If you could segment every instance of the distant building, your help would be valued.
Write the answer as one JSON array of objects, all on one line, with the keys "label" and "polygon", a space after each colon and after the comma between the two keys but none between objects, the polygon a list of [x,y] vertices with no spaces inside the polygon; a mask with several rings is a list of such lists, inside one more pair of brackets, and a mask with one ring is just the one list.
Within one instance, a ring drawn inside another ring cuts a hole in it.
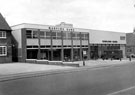
[{"label": "distant building", "polygon": [[135,57],[135,29],[133,33],[126,33],[126,39],[127,37],[126,44],[127,42],[126,47],[126,56],[129,57],[130,55],[134,55]]},{"label": "distant building", "polygon": [[12,42],[11,39],[12,41],[11,29],[6,21],[0,13],[0,63],[3,63],[12,62]]},{"label": "distant building", "polygon": [[106,53],[107,53],[109,57],[110,53],[115,53],[117,55],[121,52],[122,54],[121,55],[122,57],[126,57],[125,55],[126,39],[126,34],[124,33],[117,32],[107,31],[97,30],[93,30],[89,29],[90,33],[89,31],[90,37],[89,36],[90,40],[90,44],[91,58],[98,56],[98,58],[101,58],[103,54],[104,55]]},{"label": "distant building", "polygon": [[24,61],[27,59],[42,59],[53,60],[72,61],[83,60],[83,59],[87,60],[88,59],[94,59],[101,58],[103,54],[108,53],[113,53],[114,51],[117,53],[121,52],[122,57],[125,57],[126,33],[121,33],[108,31],[94,30],[90,29],[74,28],[72,24],[68,24],[63,22],[62,23],[54,26],[50,25],[49,25],[29,24],[25,23],[13,26],[12,27],[12,33],[16,40],[18,44],[17,48],[18,54],[18,61],[26,62]]}]

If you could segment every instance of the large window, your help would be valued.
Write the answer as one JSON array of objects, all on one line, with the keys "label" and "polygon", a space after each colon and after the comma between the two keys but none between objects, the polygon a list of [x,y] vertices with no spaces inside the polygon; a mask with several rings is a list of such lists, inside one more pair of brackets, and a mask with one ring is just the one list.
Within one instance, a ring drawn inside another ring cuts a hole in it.
[{"label": "large window", "polygon": [[44,31],[40,31],[40,38],[45,38],[45,32]]},{"label": "large window", "polygon": [[6,31],[0,31],[0,38],[6,38]]},{"label": "large window", "polygon": [[0,56],[6,56],[7,54],[7,47],[5,46],[0,46]]},{"label": "large window", "polygon": [[26,29],[26,34],[27,38],[38,38],[38,34],[37,31],[27,30]]},{"label": "large window", "polygon": [[124,36],[120,36],[120,40],[125,40],[127,38]]},{"label": "large window", "polygon": [[89,34],[87,33],[82,33],[81,36],[82,40],[88,40],[89,36]]},{"label": "large window", "polygon": [[63,33],[63,39],[70,40],[71,40],[71,32],[65,32],[67,33]]}]

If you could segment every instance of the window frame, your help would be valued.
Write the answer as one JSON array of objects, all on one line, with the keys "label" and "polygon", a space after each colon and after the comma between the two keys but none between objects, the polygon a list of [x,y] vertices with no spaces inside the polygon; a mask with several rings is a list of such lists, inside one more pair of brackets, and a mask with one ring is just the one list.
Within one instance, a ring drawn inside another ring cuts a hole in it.
[{"label": "window frame", "polygon": [[0,51],[0,56],[7,56],[7,46],[0,46],[1,49],[2,47],[2,51]]},{"label": "window frame", "polygon": [[7,38],[7,34],[6,31],[0,31],[2,34],[1,36],[0,34],[0,39],[3,38],[1,39],[6,39]]}]

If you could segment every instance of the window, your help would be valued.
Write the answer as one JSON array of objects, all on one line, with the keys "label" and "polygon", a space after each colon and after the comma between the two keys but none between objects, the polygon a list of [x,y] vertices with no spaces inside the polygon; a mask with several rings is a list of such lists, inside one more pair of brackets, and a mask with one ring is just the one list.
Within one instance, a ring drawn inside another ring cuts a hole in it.
[{"label": "window", "polygon": [[32,38],[32,31],[30,30],[26,30],[26,34],[27,38]]},{"label": "window", "polygon": [[37,31],[33,31],[33,38],[38,38],[38,34]]},{"label": "window", "polygon": [[52,32],[52,38],[55,39],[56,39],[56,32]]},{"label": "window", "polygon": [[81,36],[82,40],[85,40],[85,34],[82,33]]},{"label": "window", "polygon": [[6,38],[6,31],[0,31],[0,38]]},{"label": "window", "polygon": [[84,34],[85,38],[83,39],[88,40],[89,38],[89,34]]},{"label": "window", "polygon": [[50,32],[46,32],[46,39],[50,39],[51,33]]},{"label": "window", "polygon": [[57,39],[61,39],[61,32],[57,32]]},{"label": "window", "polygon": [[125,40],[125,36],[120,36],[120,40]]},{"label": "window", "polygon": [[6,56],[7,54],[7,47],[5,46],[0,46],[0,56]]},{"label": "window", "polygon": [[40,31],[40,38],[45,38],[45,32],[44,31]]},{"label": "window", "polygon": [[38,32],[37,31],[27,30],[26,29],[26,34],[27,38],[38,38]]},{"label": "window", "polygon": [[66,37],[66,33],[63,33],[62,37],[63,35],[63,39],[64,39],[68,38]]}]

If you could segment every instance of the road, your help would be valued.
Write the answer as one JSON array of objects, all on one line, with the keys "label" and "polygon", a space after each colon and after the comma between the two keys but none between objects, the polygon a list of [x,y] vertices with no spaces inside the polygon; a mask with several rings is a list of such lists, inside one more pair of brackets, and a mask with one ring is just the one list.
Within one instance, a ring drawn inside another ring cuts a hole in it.
[{"label": "road", "polygon": [[[19,75],[7,78],[1,78],[0,81],[0,95],[135,95],[135,90],[134,92],[135,86],[135,65],[134,63],[130,63],[128,64],[112,65],[108,66],[98,67],[96,68],[82,67],[70,69],[70,71],[66,70],[67,71],[62,70],[48,73],[42,71],[41,73],[36,73],[28,75]],[[119,94],[122,93],[124,94]]]}]

